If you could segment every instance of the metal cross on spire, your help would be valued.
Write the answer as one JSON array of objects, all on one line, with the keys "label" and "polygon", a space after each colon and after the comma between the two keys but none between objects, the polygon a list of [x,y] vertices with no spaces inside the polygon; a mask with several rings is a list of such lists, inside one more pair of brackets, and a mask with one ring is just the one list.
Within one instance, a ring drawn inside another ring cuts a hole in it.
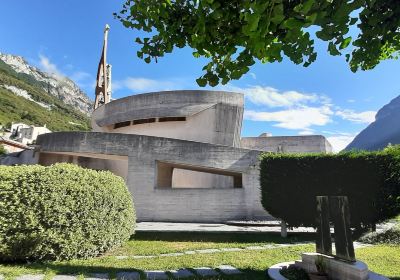
[{"label": "metal cross on spire", "polygon": [[96,109],[100,106],[107,103],[111,101],[111,65],[107,63],[106,58],[107,54],[108,32],[110,28],[108,24],[106,24],[104,32],[104,36],[103,47],[101,56],[98,67],[96,83],[95,96],[95,100],[94,109]]}]

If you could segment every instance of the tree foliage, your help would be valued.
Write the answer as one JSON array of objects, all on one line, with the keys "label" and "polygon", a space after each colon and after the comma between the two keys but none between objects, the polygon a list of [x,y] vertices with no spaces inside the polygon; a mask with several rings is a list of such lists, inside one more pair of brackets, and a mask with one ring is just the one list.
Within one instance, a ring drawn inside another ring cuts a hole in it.
[{"label": "tree foliage", "polygon": [[[265,63],[280,62],[286,57],[296,64],[308,66],[317,59],[317,54],[314,48],[314,38],[311,33],[315,33],[316,37],[328,43],[328,50],[331,55],[345,55],[352,71],[373,69],[381,60],[396,58],[400,51],[400,6],[398,0],[253,0],[174,0],[126,0],[121,11],[115,15],[126,27],[150,33],[148,37],[138,36],[135,41],[142,46],[136,55],[148,63],[171,52],[176,48],[190,47],[194,49],[193,57],[206,57],[209,61],[202,69],[206,72],[196,81],[200,86],[224,84],[233,79],[238,79],[249,71],[249,67],[257,61]],[[356,38],[349,37],[349,28],[355,25],[359,31]]]}]

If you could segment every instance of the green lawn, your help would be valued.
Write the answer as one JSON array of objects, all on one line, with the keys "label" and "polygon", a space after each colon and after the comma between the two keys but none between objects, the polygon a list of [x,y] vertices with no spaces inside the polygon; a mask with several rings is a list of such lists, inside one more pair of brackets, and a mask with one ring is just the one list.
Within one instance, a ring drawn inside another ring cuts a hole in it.
[{"label": "green lawn", "polygon": [[[288,240],[280,238],[277,234],[193,234],[179,234],[175,233],[167,234],[148,234],[138,234],[123,246],[103,256],[86,260],[77,260],[61,262],[22,264],[6,264],[0,265],[0,273],[9,279],[22,274],[45,274],[47,279],[56,274],[70,274],[83,275],[96,272],[107,272],[114,278],[117,271],[124,271],[163,270],[185,268],[192,268],[205,266],[214,267],[224,264],[232,265],[244,271],[244,275],[233,277],[219,277],[206,279],[266,279],[265,272],[267,268],[275,263],[299,259],[301,253],[314,251],[314,245],[310,244],[264,250],[248,250],[237,252],[224,252],[208,254],[200,254],[171,257],[159,257],[148,259],[135,259],[131,258],[119,260],[114,256],[125,255],[153,255],[199,249],[240,247],[253,246],[274,243],[306,241],[311,239],[313,235],[291,235]],[[355,250],[357,258],[364,261],[375,271],[394,279],[400,279],[400,246],[393,246],[382,245]]]}]

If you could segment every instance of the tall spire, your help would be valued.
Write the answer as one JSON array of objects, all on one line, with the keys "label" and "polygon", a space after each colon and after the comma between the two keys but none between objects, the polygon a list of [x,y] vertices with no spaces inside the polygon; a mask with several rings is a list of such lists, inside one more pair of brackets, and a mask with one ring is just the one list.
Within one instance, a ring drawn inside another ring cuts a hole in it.
[{"label": "tall spire", "polygon": [[104,32],[104,39],[102,52],[98,67],[96,83],[95,96],[95,100],[94,109],[96,109],[100,106],[109,102],[111,98],[111,65],[107,64],[106,58],[107,54],[108,32],[110,28],[108,24],[106,24]]}]

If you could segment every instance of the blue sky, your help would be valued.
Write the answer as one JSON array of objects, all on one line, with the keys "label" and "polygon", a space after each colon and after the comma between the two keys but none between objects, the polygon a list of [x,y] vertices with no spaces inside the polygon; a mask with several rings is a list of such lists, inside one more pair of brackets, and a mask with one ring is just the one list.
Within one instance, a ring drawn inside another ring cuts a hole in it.
[{"label": "blue sky", "polygon": [[[30,62],[43,70],[62,74],[71,78],[93,99],[93,86],[102,45],[103,30],[106,23],[110,24],[108,61],[113,67],[113,99],[133,94],[159,90],[186,89],[200,89],[194,80],[201,75],[205,60],[193,58],[191,49],[178,49],[155,63],[147,64],[135,56],[139,46],[134,43],[134,38],[140,33],[124,28],[111,14],[118,11],[124,1],[73,0],[63,1],[45,0],[31,1],[2,1],[0,24],[0,52],[21,55]],[[332,57],[327,54],[325,43],[317,41],[318,58],[316,63],[307,68],[295,65],[286,59],[282,63],[268,64],[256,63],[247,75],[219,89],[243,92],[246,96],[245,115],[242,136],[256,136],[264,132],[270,132],[274,135],[296,135],[321,134],[327,137],[337,151],[343,148],[352,138],[372,121],[377,110],[400,94],[400,85],[399,81],[400,61],[385,61],[371,71],[352,73],[343,57]]]}]

